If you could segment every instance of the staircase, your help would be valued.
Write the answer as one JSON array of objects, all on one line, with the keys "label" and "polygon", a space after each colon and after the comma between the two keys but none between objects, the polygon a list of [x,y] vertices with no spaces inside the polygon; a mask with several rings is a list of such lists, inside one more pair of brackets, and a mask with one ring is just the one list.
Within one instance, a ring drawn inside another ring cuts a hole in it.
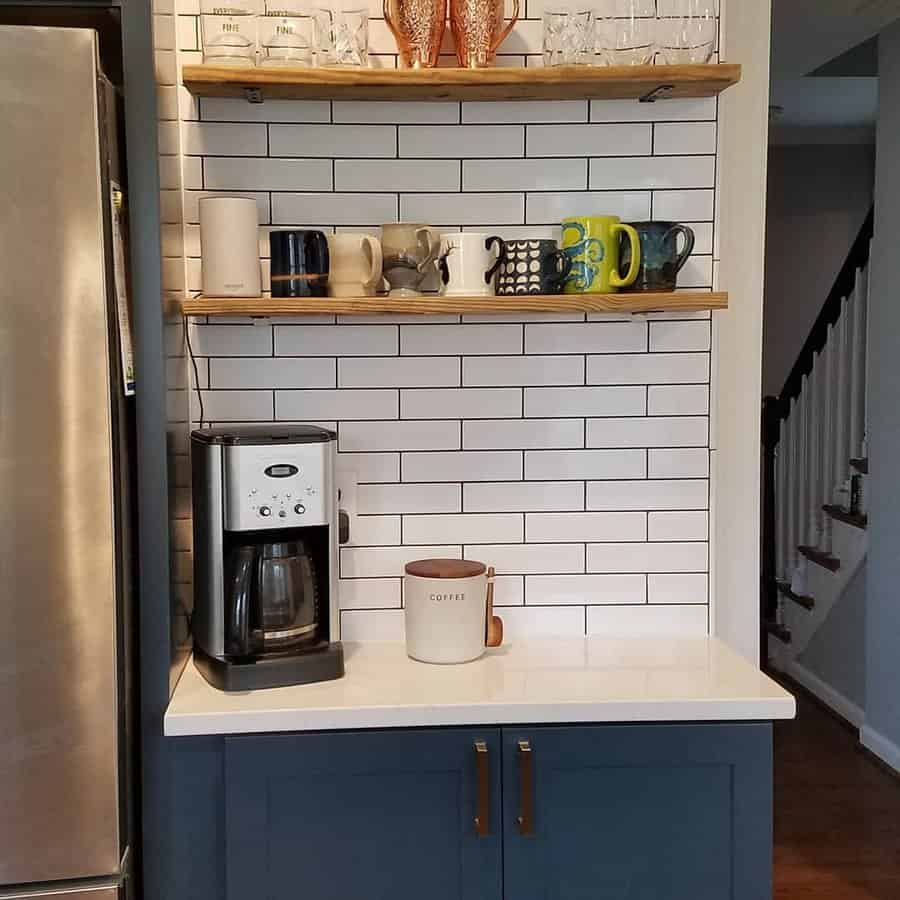
[{"label": "staircase", "polygon": [[764,405],[764,566],[762,575],[763,619],[769,664],[804,683],[803,668],[797,661],[867,558],[866,494],[868,469],[865,447],[866,347],[869,248],[874,218],[870,213],[779,398],[767,398]]}]

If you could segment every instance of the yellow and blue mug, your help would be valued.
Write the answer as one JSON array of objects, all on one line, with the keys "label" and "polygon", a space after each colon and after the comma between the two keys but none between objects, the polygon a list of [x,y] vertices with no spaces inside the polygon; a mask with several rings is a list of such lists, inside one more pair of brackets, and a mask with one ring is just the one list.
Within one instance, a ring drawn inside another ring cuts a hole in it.
[{"label": "yellow and blue mug", "polygon": [[[594,217],[575,217],[562,222],[562,249],[571,261],[571,268],[564,287],[564,293],[610,293],[634,284],[640,270],[641,256],[641,246],[638,234],[633,226],[622,224],[619,218],[614,216],[598,216]],[[623,276],[619,273],[620,235],[624,235],[629,239],[631,250],[628,272]]]}]

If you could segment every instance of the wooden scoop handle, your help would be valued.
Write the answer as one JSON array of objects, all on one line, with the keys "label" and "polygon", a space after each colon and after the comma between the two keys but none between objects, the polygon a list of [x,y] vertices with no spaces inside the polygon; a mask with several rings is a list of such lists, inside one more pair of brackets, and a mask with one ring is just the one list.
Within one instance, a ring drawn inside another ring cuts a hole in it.
[{"label": "wooden scoop handle", "polygon": [[501,646],[503,639],[503,623],[501,618],[493,615],[494,582],[495,574],[495,569],[491,566],[487,572],[486,618],[486,626],[485,643],[487,647],[497,647]]}]

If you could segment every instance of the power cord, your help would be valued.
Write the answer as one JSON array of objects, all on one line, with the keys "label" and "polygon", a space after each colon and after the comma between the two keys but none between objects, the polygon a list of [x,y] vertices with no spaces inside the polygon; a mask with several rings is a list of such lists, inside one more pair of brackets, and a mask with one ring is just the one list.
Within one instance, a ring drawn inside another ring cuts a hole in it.
[{"label": "power cord", "polygon": [[200,429],[204,428],[205,413],[202,392],[199,385],[199,372],[191,341],[189,324],[187,315],[183,315],[183,324],[186,343],[194,375],[194,386],[196,391],[200,413],[199,424]]}]

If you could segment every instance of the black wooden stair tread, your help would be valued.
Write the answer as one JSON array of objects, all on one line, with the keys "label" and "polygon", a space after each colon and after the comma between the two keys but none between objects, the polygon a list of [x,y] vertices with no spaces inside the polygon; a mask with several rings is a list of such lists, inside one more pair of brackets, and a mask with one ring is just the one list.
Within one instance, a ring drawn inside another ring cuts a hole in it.
[{"label": "black wooden stair tread", "polygon": [[853,514],[838,506],[832,505],[826,505],[822,508],[828,515],[837,520],[854,527],[865,530],[867,527],[867,516],[859,514]]},{"label": "black wooden stair tread", "polygon": [[859,472],[863,474],[868,474],[869,470],[868,463],[868,458],[858,458],[850,460],[850,465]]},{"label": "black wooden stair tread", "polygon": [[806,558],[812,562],[832,572],[838,571],[841,566],[840,560],[828,553],[823,552],[813,547],[803,546],[799,546],[798,551]]},{"label": "black wooden stair tread", "polygon": [[789,583],[780,581],[776,582],[779,592],[786,597],[808,610],[812,610],[815,606],[815,602],[813,597],[796,593],[792,591]]},{"label": "black wooden stair tread", "polygon": [[792,639],[790,630],[783,625],[776,622],[765,622],[765,631],[769,634],[775,637],[783,643],[790,644]]}]

